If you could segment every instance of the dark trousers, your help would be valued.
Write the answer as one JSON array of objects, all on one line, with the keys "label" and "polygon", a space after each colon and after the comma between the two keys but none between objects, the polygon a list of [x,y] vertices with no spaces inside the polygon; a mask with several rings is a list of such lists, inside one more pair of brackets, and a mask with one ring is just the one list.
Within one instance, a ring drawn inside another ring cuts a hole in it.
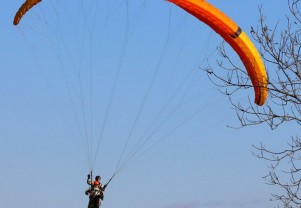
[{"label": "dark trousers", "polygon": [[96,197],[98,198],[94,197],[96,198],[90,199],[89,200],[88,208],[99,208],[101,204],[101,202],[100,198]]}]

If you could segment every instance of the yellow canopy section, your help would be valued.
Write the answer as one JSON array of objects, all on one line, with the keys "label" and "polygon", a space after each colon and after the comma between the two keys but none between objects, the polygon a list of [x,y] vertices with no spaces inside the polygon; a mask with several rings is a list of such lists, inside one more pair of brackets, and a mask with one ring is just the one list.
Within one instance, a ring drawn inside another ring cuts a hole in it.
[{"label": "yellow canopy section", "polygon": [[261,58],[259,53],[255,47],[246,34],[242,31],[240,27],[227,16],[222,12],[204,0],[167,0],[173,3],[185,10],[209,26],[214,30],[236,51],[243,63],[251,80],[255,93],[255,103],[261,106],[265,103],[268,93],[267,86],[268,80],[264,65]]}]

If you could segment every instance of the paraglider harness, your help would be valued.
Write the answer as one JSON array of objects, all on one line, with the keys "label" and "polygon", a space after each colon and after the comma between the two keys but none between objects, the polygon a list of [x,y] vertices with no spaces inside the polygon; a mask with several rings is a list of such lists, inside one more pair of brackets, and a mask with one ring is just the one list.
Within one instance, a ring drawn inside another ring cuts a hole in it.
[{"label": "paraglider harness", "polygon": [[91,186],[90,187],[87,191],[86,189],[85,194],[88,195],[89,195],[90,200],[93,200],[98,198],[99,197],[102,201],[104,198],[104,193],[103,193],[108,185],[111,181],[113,177],[111,177],[109,181],[103,186],[99,186],[98,188],[94,186],[94,183],[93,185],[91,178],[92,180],[92,171],[91,173],[87,175],[87,184]]}]

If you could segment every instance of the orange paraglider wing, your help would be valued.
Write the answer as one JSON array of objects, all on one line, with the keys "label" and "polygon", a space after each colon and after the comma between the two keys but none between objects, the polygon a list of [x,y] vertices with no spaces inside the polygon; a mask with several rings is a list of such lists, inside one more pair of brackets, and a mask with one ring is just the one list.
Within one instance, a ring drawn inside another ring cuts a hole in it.
[{"label": "orange paraglider wing", "polygon": [[262,106],[265,102],[267,98],[268,92],[267,86],[268,82],[267,74],[263,63],[259,53],[255,47],[246,34],[242,31],[240,27],[227,16],[215,7],[204,0],[167,0],[173,3],[185,10],[212,28],[216,32],[236,51],[243,63],[251,80],[255,93],[255,104]]},{"label": "orange paraglider wing", "polygon": [[13,24],[16,25],[18,25],[20,21],[24,14],[28,11],[34,6],[43,0],[26,0],[19,9],[16,14],[14,18]]}]

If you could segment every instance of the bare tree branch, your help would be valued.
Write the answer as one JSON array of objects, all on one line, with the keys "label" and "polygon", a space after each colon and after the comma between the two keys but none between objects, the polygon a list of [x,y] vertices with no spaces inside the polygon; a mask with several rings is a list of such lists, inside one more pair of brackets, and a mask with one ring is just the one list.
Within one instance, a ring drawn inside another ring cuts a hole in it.
[{"label": "bare tree branch", "polygon": [[[259,7],[259,23],[256,28],[252,27],[250,31],[253,39],[255,43],[260,46],[259,51],[265,63],[269,78],[268,88],[269,92],[268,102],[262,107],[258,107],[249,99],[245,102],[241,102],[236,97],[237,93],[243,92],[247,89],[252,88],[252,83],[244,68],[241,68],[241,62],[236,63],[227,50],[227,45],[221,44],[218,49],[221,59],[217,61],[218,66],[218,70],[210,66],[204,69],[210,79],[219,89],[223,93],[228,96],[230,103],[236,112],[240,127],[251,126],[263,124],[267,124],[271,129],[275,129],[285,123],[292,122],[301,126],[301,12],[299,8],[300,0],[287,0],[289,12],[284,18],[284,21],[280,21],[272,25],[267,24],[266,17],[261,7]],[[301,207],[301,194],[300,190],[301,178],[301,139],[297,136],[292,136],[288,144],[286,149],[277,152],[268,149],[262,144],[254,147],[256,151],[255,156],[270,163],[268,174],[264,178],[267,184],[279,187],[279,193],[272,193],[272,199],[281,202],[284,208]]]}]

